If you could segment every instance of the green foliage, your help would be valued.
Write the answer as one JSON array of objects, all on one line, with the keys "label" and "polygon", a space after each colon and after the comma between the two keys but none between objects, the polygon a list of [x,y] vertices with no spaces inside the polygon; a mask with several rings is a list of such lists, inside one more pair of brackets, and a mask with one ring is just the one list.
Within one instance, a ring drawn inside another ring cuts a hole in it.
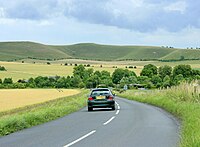
[{"label": "green foliage", "polygon": [[157,75],[157,67],[155,65],[149,64],[147,66],[146,64],[140,74],[142,76],[146,76],[151,78],[153,75]]},{"label": "green foliage", "polygon": [[162,87],[166,88],[171,86],[170,82],[171,80],[169,76],[167,75],[166,75],[163,80],[163,84]]},{"label": "green foliage", "polygon": [[0,66],[0,71],[6,71],[5,67],[4,66]]},{"label": "green foliage", "polygon": [[137,80],[139,84],[146,84],[150,82],[150,78],[146,76],[141,76],[137,77]]},{"label": "green foliage", "polygon": [[117,70],[116,68],[112,75],[112,80],[114,84],[116,84],[120,83],[120,80],[124,77],[136,76],[135,72],[131,71],[127,70],[129,69],[124,69],[118,68]]},{"label": "green foliage", "polygon": [[158,69],[158,73],[162,80],[165,76],[169,75],[167,76],[171,76],[172,72],[172,67],[168,66],[169,65],[163,65],[165,66],[160,66]]},{"label": "green foliage", "polygon": [[71,86],[74,87],[79,87],[79,84],[82,83],[82,80],[80,76],[76,75],[77,76],[72,77],[71,82]]},{"label": "green foliage", "polygon": [[178,85],[185,80],[182,74],[178,74],[180,75],[176,75],[173,81],[175,85]]},{"label": "green foliage", "polygon": [[190,65],[178,65],[174,67],[173,71],[173,75],[174,77],[180,74],[182,74],[184,78],[190,77],[192,74],[192,69]]},{"label": "green foliage", "polygon": [[5,78],[3,82],[3,84],[13,84],[13,82],[12,78]]},{"label": "green foliage", "polygon": [[85,67],[81,64],[82,65],[75,66],[74,68],[73,75],[75,76],[79,76],[82,80],[84,78],[85,72]]},{"label": "green foliage", "polygon": [[154,86],[155,84],[156,89],[157,88],[161,87],[162,83],[162,79],[159,77],[161,76],[155,75],[153,77],[152,75],[151,81]]},{"label": "green foliage", "polygon": [[0,85],[0,88],[28,88],[26,87],[33,88],[86,88],[95,88],[99,85],[106,85],[107,87],[111,87],[118,86],[122,87],[127,84],[130,88],[134,84],[140,84],[144,87],[149,88],[158,88],[162,87],[166,88],[171,86],[180,84],[181,82],[186,81],[190,82],[196,79],[200,79],[200,71],[193,69],[188,65],[178,65],[174,68],[172,76],[172,67],[168,66],[163,66],[159,67],[157,74],[157,67],[151,64],[145,65],[143,70],[142,70],[141,74],[146,76],[136,76],[135,72],[127,69],[123,69],[119,68],[115,69],[112,75],[108,71],[102,70],[104,71],[96,71],[92,68],[86,68],[81,64],[74,67],[73,76],[61,77],[57,76],[45,77],[39,76],[35,78],[31,78],[28,80],[18,80],[18,83],[14,83],[8,78],[4,79],[3,84]]}]

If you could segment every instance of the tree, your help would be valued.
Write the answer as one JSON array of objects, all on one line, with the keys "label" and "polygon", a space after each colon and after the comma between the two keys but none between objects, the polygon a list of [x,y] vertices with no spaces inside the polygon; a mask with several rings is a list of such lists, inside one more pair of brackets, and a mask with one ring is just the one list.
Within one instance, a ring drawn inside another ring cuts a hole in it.
[{"label": "tree", "polygon": [[182,74],[184,78],[188,78],[188,77],[192,76],[192,69],[190,65],[178,65],[174,67],[173,72],[173,77],[178,76],[176,75]]},{"label": "tree", "polygon": [[74,68],[73,75],[75,76],[79,76],[82,80],[84,78],[85,72],[85,67],[81,64],[82,65],[75,66]]},{"label": "tree", "polygon": [[173,80],[174,84],[177,85],[181,83],[184,79],[183,75],[181,74],[178,75],[177,74]]},{"label": "tree", "polygon": [[2,79],[0,79],[0,84],[2,84]]},{"label": "tree", "polygon": [[165,76],[167,76],[165,75],[171,76],[172,72],[172,67],[171,67],[167,65],[163,65],[165,66],[160,66],[158,69],[158,73],[162,80]]},{"label": "tree", "polygon": [[98,84],[99,86],[100,82],[100,77],[96,75],[93,75],[90,77],[89,78],[86,82],[86,87],[89,88],[96,88]]},{"label": "tree", "polygon": [[185,57],[184,56],[180,56],[180,59],[181,61],[185,59]]},{"label": "tree", "polygon": [[136,75],[134,71],[129,71],[128,69],[124,69],[118,68],[117,70],[116,68],[112,75],[112,80],[114,84],[116,84],[120,83],[120,81],[123,77],[127,77],[134,76],[136,77]]},{"label": "tree", "polygon": [[200,77],[200,70],[198,70],[192,69],[192,76],[194,76],[199,75]]},{"label": "tree", "polygon": [[137,82],[140,84],[146,84],[150,82],[150,78],[146,76],[141,76],[137,77]]},{"label": "tree", "polygon": [[153,84],[157,87],[155,88],[159,88],[160,87],[162,83],[162,79],[157,75],[153,75],[155,76],[152,76],[151,80],[152,84]]},{"label": "tree", "polygon": [[13,84],[13,82],[12,78],[5,78],[3,82],[3,84]]},{"label": "tree", "polygon": [[162,87],[166,88],[171,86],[170,81],[170,77],[167,75],[166,75],[163,80],[163,84]]},{"label": "tree", "polygon": [[112,80],[114,84],[118,84],[120,81],[124,76],[124,70],[120,68],[117,69],[116,68],[112,75]]},{"label": "tree", "polygon": [[78,88],[80,83],[82,83],[82,78],[81,80],[80,76],[76,75],[77,76],[72,77],[71,82],[71,86],[77,88]]},{"label": "tree", "polygon": [[6,71],[5,67],[4,66],[0,66],[0,71]]},{"label": "tree", "polygon": [[70,86],[70,78],[60,77],[57,81],[55,85],[56,88],[69,88]]},{"label": "tree", "polygon": [[150,78],[154,75],[157,75],[157,67],[155,65],[149,64],[147,66],[146,64],[140,74],[142,76],[146,76]]}]

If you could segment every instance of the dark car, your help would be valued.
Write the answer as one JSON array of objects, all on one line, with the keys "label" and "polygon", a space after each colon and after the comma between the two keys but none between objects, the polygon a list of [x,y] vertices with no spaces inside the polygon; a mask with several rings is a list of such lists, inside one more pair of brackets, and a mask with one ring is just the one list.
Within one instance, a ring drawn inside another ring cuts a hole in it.
[{"label": "dark car", "polygon": [[115,94],[112,93],[110,89],[106,88],[96,88],[98,89],[93,89],[90,94],[88,100],[88,111],[92,111],[94,107],[95,108],[112,108],[110,109],[115,110],[115,99],[114,101]]}]

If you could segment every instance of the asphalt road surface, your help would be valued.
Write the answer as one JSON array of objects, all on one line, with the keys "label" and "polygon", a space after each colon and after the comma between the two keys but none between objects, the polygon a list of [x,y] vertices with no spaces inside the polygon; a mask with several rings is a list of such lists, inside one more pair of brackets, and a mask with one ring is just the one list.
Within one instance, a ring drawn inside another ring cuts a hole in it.
[{"label": "asphalt road surface", "polygon": [[88,112],[86,108],[59,119],[44,124],[20,131],[4,137],[0,137],[0,147],[70,147],[68,146],[77,147],[177,147],[179,144],[179,124],[177,120],[172,116],[164,111],[158,108],[144,104],[119,98],[116,98],[116,110],[112,111],[108,109],[96,109],[92,112]]}]

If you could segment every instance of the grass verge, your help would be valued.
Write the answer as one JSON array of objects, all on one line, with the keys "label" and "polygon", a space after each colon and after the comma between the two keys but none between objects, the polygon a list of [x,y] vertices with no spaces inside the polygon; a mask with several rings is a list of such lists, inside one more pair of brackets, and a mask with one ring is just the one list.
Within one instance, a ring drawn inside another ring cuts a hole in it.
[{"label": "grass verge", "polygon": [[76,111],[82,108],[86,105],[86,94],[89,92],[86,90],[82,90],[81,93],[73,96],[66,97],[35,105],[28,107],[25,108],[27,109],[21,109],[21,111],[12,112],[14,111],[3,112],[5,113],[0,115],[0,136],[4,136],[20,130],[44,123],[59,118]]},{"label": "grass verge", "polygon": [[194,86],[194,84],[190,84],[184,83],[177,87],[173,87],[169,89],[165,90],[150,91],[144,92],[140,92],[132,90],[129,90],[123,93],[119,94],[119,96],[124,97],[131,100],[135,100],[141,102],[146,103],[160,107],[171,113],[176,116],[181,120],[181,131],[180,146],[183,147],[199,147],[200,145],[200,86]]}]

